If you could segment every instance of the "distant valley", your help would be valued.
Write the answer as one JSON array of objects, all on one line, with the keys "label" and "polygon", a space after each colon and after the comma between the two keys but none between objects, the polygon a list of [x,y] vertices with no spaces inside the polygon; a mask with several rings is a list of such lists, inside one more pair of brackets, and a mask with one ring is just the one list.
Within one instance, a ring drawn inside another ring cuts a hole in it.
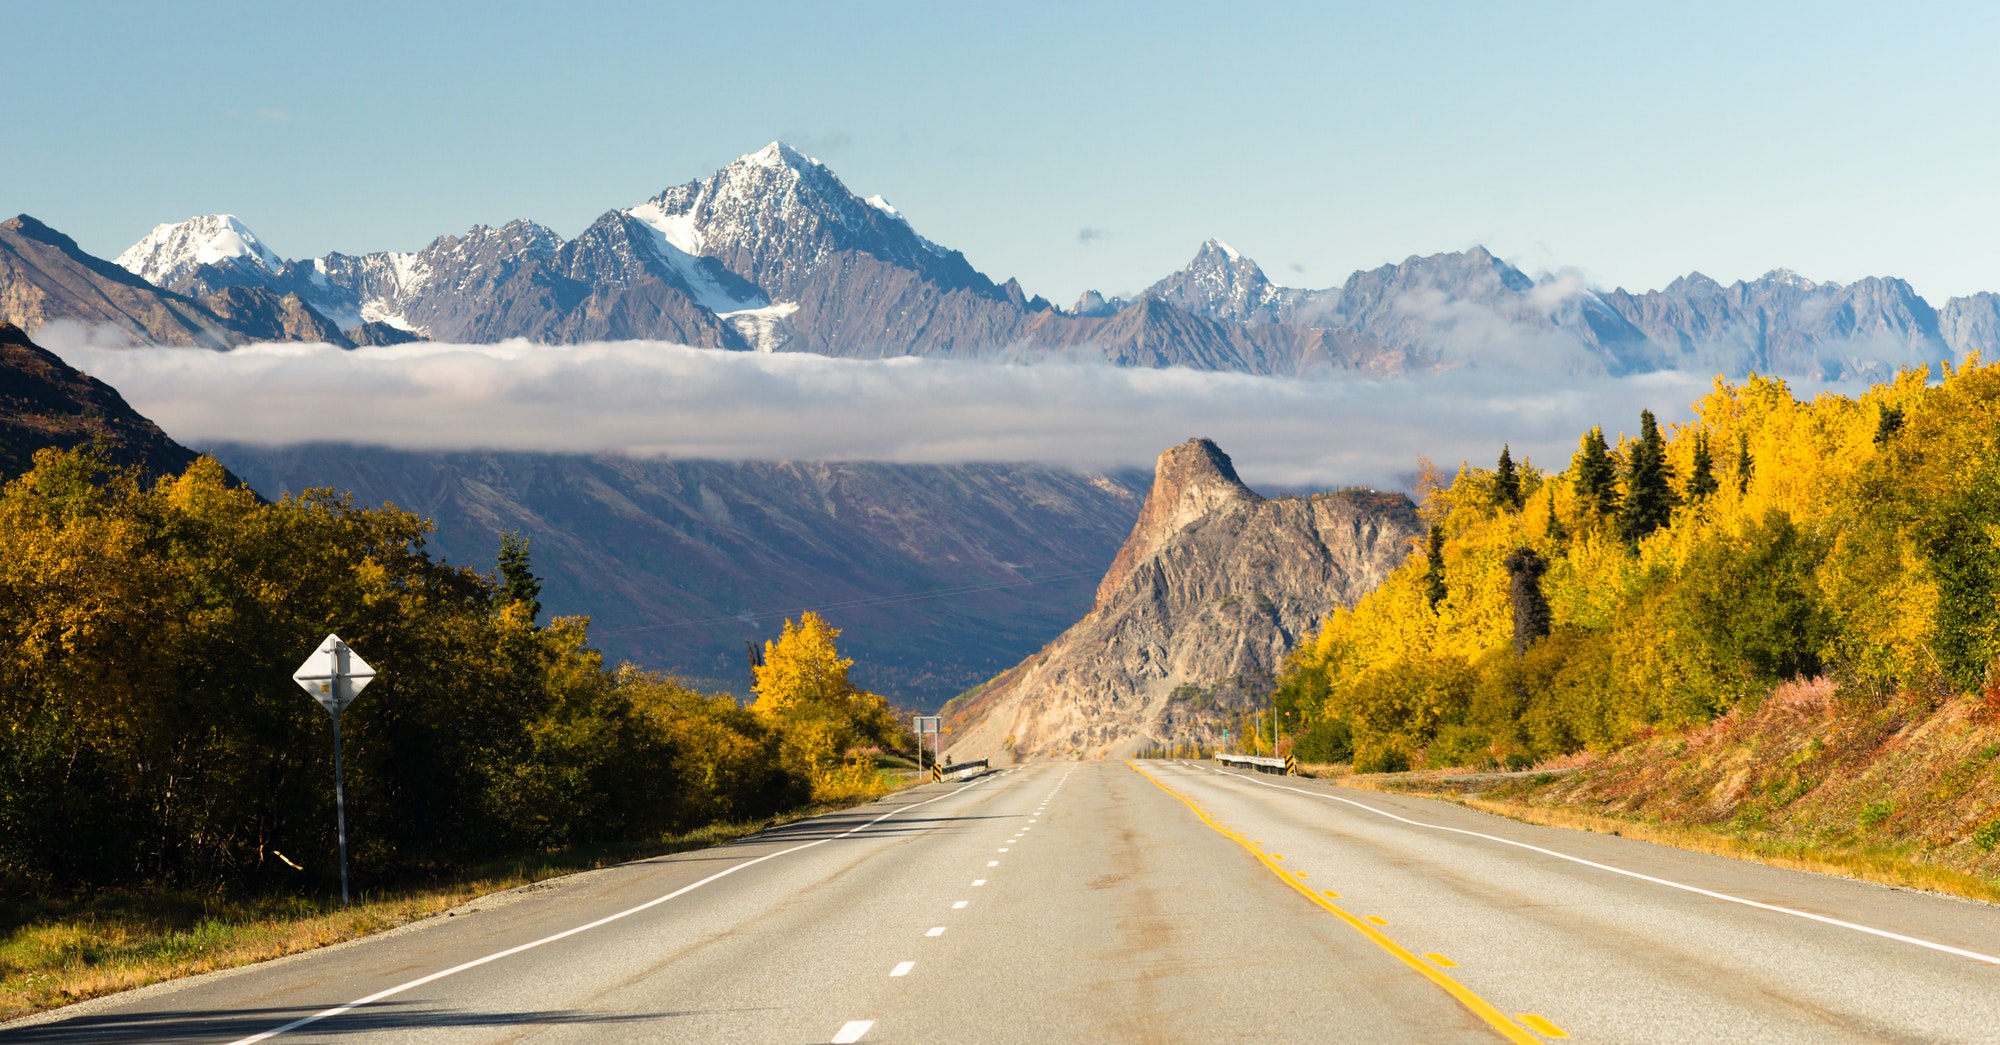
[{"label": "distant valley", "polygon": [[871,464],[641,460],[627,457],[508,453],[422,453],[339,446],[268,448],[225,445],[205,448],[267,497],[327,484],[351,492],[365,504],[393,503],[438,521],[433,549],[453,563],[491,571],[499,532],[513,530],[529,536],[546,613],[591,615],[593,641],[611,659],[675,671],[703,685],[747,693],[746,641],[775,637],[784,619],[813,608],[844,629],[858,682],[911,706],[929,709],[1011,666],[1088,611],[1097,582],[1130,530],[1150,480],[1140,472],[1091,475],[1020,465],[911,466]]}]

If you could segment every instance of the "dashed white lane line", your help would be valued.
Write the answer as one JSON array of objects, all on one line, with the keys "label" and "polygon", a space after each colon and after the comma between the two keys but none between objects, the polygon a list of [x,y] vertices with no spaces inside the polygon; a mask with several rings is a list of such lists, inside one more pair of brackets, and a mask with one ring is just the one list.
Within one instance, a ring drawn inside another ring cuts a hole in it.
[{"label": "dashed white lane line", "polygon": [[872,1026],[874,1021],[870,1020],[857,1020],[845,1023],[835,1034],[831,1040],[835,1045],[849,1045],[860,1040]]},{"label": "dashed white lane line", "polygon": [[930,928],[925,935],[928,937],[937,937],[943,935],[946,930],[945,926],[938,926]]},{"label": "dashed white lane line", "polygon": [[988,861],[986,866],[989,868],[998,867],[998,860],[992,860]]},{"label": "dashed white lane line", "polygon": [[1593,861],[1534,845],[1480,832],[1412,820],[1358,801],[1332,795],[1273,784],[1211,769],[1221,775],[1250,783],[1320,799],[1343,803],[1370,813],[1416,827],[1477,838],[1538,853],[1584,866],[1730,903],[1796,917],[1856,932],[1896,941],[1989,964],[2000,965],[2000,957],[1778,905],[1765,903]]},{"label": "dashed white lane line", "polygon": [[[338,1006],[312,1013],[283,1025],[233,1041],[229,1045],[252,1045],[477,967],[612,923],[667,902],[742,870],[774,859],[848,837],[902,813],[954,796],[981,784],[1002,778],[1013,770],[1004,770],[998,774],[977,780],[941,795],[892,810],[844,832],[743,861],[659,897],[579,926],[492,953],[406,982]],[[872,1025],[872,1021],[855,1021],[861,1028],[850,1041],[856,1040]]]},{"label": "dashed white lane line", "polygon": [[985,878],[972,881],[971,885],[974,887],[980,887],[985,885],[987,880]]},{"label": "dashed white lane line", "polygon": [[1003,853],[1010,851],[1007,847],[1001,847],[996,851]]},{"label": "dashed white lane line", "polygon": [[897,964],[892,970],[889,975],[892,977],[900,977],[908,975],[914,967],[915,961],[904,961]]},{"label": "dashed white lane line", "polygon": [[962,909],[968,906],[969,901],[963,900],[952,903],[952,909]]}]

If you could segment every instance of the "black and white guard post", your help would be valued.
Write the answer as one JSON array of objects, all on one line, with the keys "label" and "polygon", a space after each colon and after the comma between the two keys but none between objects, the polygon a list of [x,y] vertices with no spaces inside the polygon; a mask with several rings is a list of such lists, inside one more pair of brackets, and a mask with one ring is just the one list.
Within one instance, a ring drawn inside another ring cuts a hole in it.
[{"label": "black and white guard post", "polygon": [[356,654],[336,635],[330,634],[293,675],[293,679],[332,714],[336,785],[336,800],[342,899],[343,905],[350,903],[347,858],[347,837],[344,812],[344,779],[340,725],[340,714],[375,677],[376,671]]}]

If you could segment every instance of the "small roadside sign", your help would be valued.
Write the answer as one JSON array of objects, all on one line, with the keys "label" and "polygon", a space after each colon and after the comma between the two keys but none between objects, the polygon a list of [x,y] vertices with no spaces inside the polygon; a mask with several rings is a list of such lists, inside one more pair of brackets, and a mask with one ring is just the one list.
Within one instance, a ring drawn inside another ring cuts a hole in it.
[{"label": "small roadside sign", "polygon": [[340,858],[341,891],[343,906],[349,902],[349,884],[344,799],[344,776],[340,724],[340,714],[376,676],[375,670],[356,654],[336,635],[330,634],[293,674],[293,680],[332,714],[337,826]]},{"label": "small roadside sign", "polygon": [[293,675],[293,679],[327,710],[336,716],[357,698],[359,694],[375,677],[375,670],[336,635],[329,635]]}]

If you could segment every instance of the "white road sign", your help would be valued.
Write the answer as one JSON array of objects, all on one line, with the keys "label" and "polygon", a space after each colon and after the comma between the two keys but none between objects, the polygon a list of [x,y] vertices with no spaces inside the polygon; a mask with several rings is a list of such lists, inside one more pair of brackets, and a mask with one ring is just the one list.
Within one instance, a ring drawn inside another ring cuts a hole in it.
[{"label": "white road sign", "polygon": [[337,715],[348,706],[373,679],[376,673],[359,655],[354,653],[337,635],[329,635],[293,675],[294,680],[332,713]]}]

